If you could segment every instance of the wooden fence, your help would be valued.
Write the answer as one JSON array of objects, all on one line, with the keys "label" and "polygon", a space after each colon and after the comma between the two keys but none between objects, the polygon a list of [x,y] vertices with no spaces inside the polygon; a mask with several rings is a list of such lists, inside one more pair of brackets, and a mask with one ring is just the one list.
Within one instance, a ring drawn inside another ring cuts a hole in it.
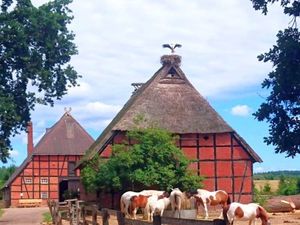
[{"label": "wooden fence", "polygon": [[71,225],[109,225],[112,217],[117,221],[113,224],[124,225],[160,225],[164,224],[177,225],[226,225],[225,221],[220,219],[216,219],[212,221],[208,220],[201,220],[183,219],[167,217],[153,216],[153,222],[144,221],[140,220],[136,220],[125,218],[121,212],[116,210],[106,209],[98,210],[96,205],[86,205],[83,201],[79,201],[74,199],[61,203],[53,201],[48,201],[48,204],[52,219],[54,225],[63,225],[63,220],[67,221]]}]

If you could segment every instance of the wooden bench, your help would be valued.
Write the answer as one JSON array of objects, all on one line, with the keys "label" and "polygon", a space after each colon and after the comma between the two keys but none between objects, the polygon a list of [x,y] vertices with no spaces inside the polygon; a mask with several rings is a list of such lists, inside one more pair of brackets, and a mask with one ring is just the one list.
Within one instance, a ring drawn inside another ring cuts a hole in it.
[{"label": "wooden bench", "polygon": [[41,206],[42,200],[43,199],[19,199],[19,202],[18,207],[37,207]]}]

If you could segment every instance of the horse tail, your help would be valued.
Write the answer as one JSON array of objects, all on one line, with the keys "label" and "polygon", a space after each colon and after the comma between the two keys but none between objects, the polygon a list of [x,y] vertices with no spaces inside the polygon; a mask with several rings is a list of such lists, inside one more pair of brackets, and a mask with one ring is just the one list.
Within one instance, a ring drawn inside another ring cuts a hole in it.
[{"label": "horse tail", "polygon": [[223,209],[223,217],[226,225],[229,225],[229,220],[227,214],[228,211],[230,207],[230,205],[226,205],[228,206],[224,206]]},{"label": "horse tail", "polygon": [[124,215],[127,213],[124,212],[125,206],[125,204],[122,197],[120,199],[120,210]]},{"label": "horse tail", "polygon": [[231,199],[229,195],[228,194],[227,203],[226,201],[227,205],[231,204]]}]

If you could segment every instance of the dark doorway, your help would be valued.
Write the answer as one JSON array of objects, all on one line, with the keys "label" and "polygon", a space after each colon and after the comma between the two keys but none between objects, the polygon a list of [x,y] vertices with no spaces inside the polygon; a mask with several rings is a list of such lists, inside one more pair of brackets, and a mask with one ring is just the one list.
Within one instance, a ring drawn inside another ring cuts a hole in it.
[{"label": "dark doorway", "polygon": [[68,189],[68,181],[66,180],[62,180],[59,184],[59,202],[63,202],[65,200],[64,195],[64,194]]}]

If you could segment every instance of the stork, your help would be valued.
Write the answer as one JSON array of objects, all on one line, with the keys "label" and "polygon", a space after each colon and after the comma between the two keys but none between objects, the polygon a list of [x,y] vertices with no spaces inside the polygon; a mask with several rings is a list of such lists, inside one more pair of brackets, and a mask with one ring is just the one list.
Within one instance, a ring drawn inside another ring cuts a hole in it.
[{"label": "stork", "polygon": [[180,44],[163,44],[162,46],[163,48],[167,48],[171,49],[171,53],[174,54],[175,52],[175,48],[179,47],[178,48],[182,47],[182,45]]}]

